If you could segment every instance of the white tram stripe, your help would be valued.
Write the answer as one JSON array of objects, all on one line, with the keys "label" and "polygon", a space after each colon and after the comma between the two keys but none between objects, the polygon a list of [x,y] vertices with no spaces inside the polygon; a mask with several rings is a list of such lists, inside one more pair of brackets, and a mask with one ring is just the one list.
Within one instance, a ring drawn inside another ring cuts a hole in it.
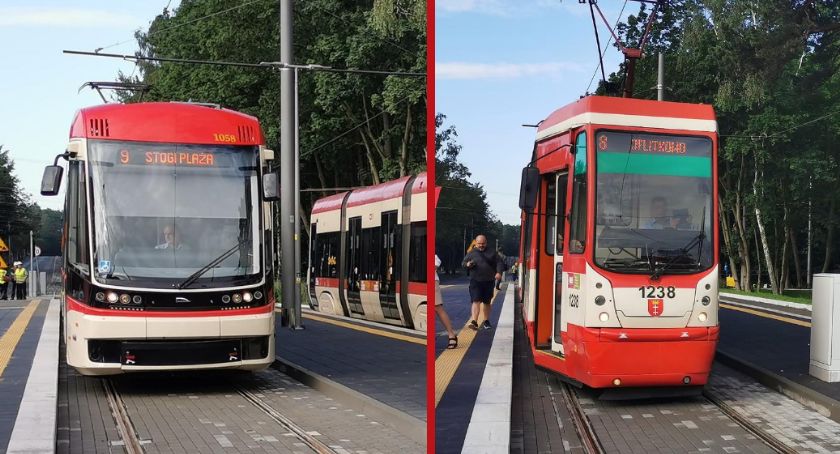
[{"label": "white tram stripe", "polygon": [[513,286],[508,285],[495,333],[462,449],[462,454],[483,453],[510,453],[510,436],[512,389],[512,369],[514,330]]},{"label": "white tram stripe", "polygon": [[643,127],[661,129],[675,129],[696,131],[717,132],[717,124],[715,120],[649,116],[590,112],[586,112],[562,121],[537,133],[536,140],[540,141],[560,134],[570,129],[586,124],[597,124],[621,126]]},{"label": "white tram stripe", "polygon": [[49,304],[20,406],[8,446],[7,453],[54,453],[56,445],[56,415],[59,348],[59,300],[53,299]]}]

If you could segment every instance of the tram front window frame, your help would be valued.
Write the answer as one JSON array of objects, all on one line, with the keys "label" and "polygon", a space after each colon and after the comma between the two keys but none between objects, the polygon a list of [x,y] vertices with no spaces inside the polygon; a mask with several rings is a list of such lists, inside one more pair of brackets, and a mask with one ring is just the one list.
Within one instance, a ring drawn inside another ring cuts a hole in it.
[{"label": "tram front window frame", "polygon": [[706,271],[713,266],[714,222],[715,205],[712,197],[714,185],[714,144],[710,137],[702,135],[678,134],[609,129],[597,129],[594,134],[594,214],[592,221],[594,240],[591,257],[596,266],[606,271],[625,274],[694,274]]},{"label": "tram front window frame", "polygon": [[[90,140],[87,163],[92,267],[91,274],[95,282],[123,287],[161,289],[177,289],[195,273],[229,252],[226,257],[184,288],[188,290],[227,288],[258,284],[263,281],[261,170],[258,146],[178,144],[106,140]],[[177,245],[173,247],[172,236],[178,236]]]}]

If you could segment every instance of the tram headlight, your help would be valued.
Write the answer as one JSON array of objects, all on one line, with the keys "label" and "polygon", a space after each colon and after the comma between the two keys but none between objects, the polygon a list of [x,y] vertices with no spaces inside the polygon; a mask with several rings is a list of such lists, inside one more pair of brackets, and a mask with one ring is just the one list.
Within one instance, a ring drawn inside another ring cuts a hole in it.
[{"label": "tram headlight", "polygon": [[707,315],[705,312],[701,312],[698,316],[698,320],[701,322],[705,322],[707,319]]},{"label": "tram headlight", "polygon": [[121,294],[119,298],[120,303],[125,305],[130,303],[131,299],[129,295],[127,294]]},{"label": "tram headlight", "polygon": [[252,301],[253,297],[253,295],[249,292],[245,291],[242,296],[242,300],[246,303],[250,303]]},{"label": "tram headlight", "polygon": [[222,298],[221,297],[223,303],[226,304],[230,303],[230,301],[231,299],[229,295],[223,295]]},{"label": "tram headlight", "polygon": [[115,292],[108,292],[106,296],[108,302],[113,304],[117,302],[119,298],[118,294]]},{"label": "tram headlight", "polygon": [[711,300],[709,296],[704,296],[701,301],[704,306],[708,306],[710,304]]},{"label": "tram headlight", "polygon": [[606,301],[604,296],[600,295],[595,298],[595,304],[599,306],[600,306],[604,305]]},{"label": "tram headlight", "polygon": [[260,292],[259,290],[254,292],[254,298],[258,300],[261,299],[262,299],[263,295],[261,291]]},{"label": "tram headlight", "polygon": [[138,305],[142,303],[142,297],[139,295],[134,295],[132,299],[133,303]]},{"label": "tram headlight", "polygon": [[97,292],[95,296],[96,301],[100,302],[104,302],[105,300],[105,293],[101,292]]},{"label": "tram headlight", "polygon": [[236,293],[232,295],[232,300],[234,304],[238,304],[242,302],[242,297],[240,294]]},{"label": "tram headlight", "polygon": [[602,322],[607,322],[609,319],[609,314],[605,312],[601,312],[599,316],[599,320]]}]

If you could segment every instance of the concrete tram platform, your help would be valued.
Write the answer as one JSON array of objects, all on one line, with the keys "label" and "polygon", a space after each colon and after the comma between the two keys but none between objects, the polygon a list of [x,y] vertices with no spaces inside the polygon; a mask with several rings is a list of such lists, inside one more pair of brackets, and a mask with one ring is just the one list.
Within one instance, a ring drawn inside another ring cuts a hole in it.
[{"label": "concrete tram platform", "polygon": [[840,383],[828,383],[811,376],[808,372],[810,357],[810,312],[806,309],[769,304],[765,299],[754,299],[747,296],[722,294],[719,316],[721,329],[721,335],[717,351],[716,360],[750,376],[766,386],[788,396],[834,421],[840,422]]},{"label": "concrete tram platform", "polygon": [[0,452],[15,453],[30,453],[53,452],[55,445],[55,414],[57,391],[57,374],[59,307],[58,301],[47,298],[37,298],[26,300],[0,300],[0,403]]},{"label": "concrete tram platform", "polygon": [[308,310],[303,310],[303,330],[295,330],[280,326],[280,316],[278,312],[276,336],[276,359],[286,374],[323,393],[344,401],[349,401],[420,443],[425,444],[427,411],[426,400],[426,334],[415,331],[372,322],[329,316]]},{"label": "concrete tram platform", "polygon": [[444,278],[440,284],[445,308],[459,337],[459,346],[455,349],[446,349],[448,337],[438,321],[435,346],[436,354],[435,372],[436,430],[436,453],[509,452],[510,434],[514,318],[513,287],[512,282],[504,284],[493,300],[490,313],[491,329],[474,331],[466,326],[470,319],[469,280],[465,278],[448,279]]}]

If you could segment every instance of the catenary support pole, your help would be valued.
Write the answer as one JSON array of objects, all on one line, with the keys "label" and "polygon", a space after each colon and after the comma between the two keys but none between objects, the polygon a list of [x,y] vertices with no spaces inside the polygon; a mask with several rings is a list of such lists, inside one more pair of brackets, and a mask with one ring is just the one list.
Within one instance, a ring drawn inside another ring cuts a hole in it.
[{"label": "catenary support pole", "polygon": [[664,101],[664,91],[665,87],[664,83],[664,55],[661,51],[658,55],[658,63],[657,90],[657,101]]},{"label": "catenary support pole", "polygon": [[[295,301],[294,224],[296,213],[294,202],[295,175],[294,162],[294,76],[292,68],[281,68],[281,120],[280,178],[281,182],[280,215],[281,267],[281,281],[282,303],[286,313],[291,317],[290,325],[293,329],[300,326],[300,321],[293,318],[298,311],[299,301]],[[293,64],[293,0],[280,0],[280,59],[282,63]]]},{"label": "catenary support pole", "polygon": [[295,321],[294,328],[302,328],[301,307],[301,249],[300,226],[300,161],[299,138],[299,68],[294,67],[294,107],[295,111],[294,122],[294,164],[295,174],[294,197],[294,256],[295,268],[294,307],[295,313],[293,317]]}]

